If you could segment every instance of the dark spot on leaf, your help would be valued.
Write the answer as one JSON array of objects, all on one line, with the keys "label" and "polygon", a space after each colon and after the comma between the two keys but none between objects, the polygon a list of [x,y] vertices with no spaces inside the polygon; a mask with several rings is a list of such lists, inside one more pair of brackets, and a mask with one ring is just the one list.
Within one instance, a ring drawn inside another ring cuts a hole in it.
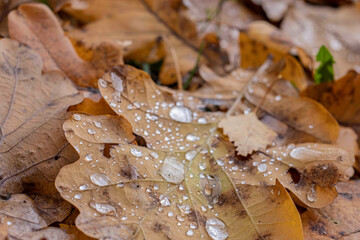
[{"label": "dark spot on leaf", "polygon": [[346,199],[350,200],[354,199],[353,198],[352,194],[346,193],[339,193],[339,195]]},{"label": "dark spot on leaf", "polygon": [[146,147],[146,140],[141,136],[134,133],[133,133],[135,136],[137,145],[141,146]]},{"label": "dark spot on leaf", "polygon": [[111,158],[110,149],[113,147],[111,146],[117,145],[119,144],[105,143],[105,146],[103,150],[103,156],[105,156],[107,158]]},{"label": "dark spot on leaf", "polygon": [[301,176],[301,175],[296,168],[292,168],[291,166],[288,171],[291,176],[292,179],[295,184],[298,184],[300,182]]}]

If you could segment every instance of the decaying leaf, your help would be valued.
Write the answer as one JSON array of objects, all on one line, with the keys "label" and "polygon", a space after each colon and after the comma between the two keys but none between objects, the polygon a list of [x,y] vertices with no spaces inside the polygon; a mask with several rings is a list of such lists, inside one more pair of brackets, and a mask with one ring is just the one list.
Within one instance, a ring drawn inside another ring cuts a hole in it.
[{"label": "decaying leaf", "polygon": [[301,93],[301,95],[309,97],[321,103],[339,122],[351,124],[360,124],[360,75],[354,71],[349,71],[346,75],[332,83],[323,83],[316,85],[309,86],[306,90]]},{"label": "decaying leaf", "polygon": [[240,155],[245,156],[259,150],[264,151],[268,145],[270,145],[276,137],[277,135],[274,131],[270,129],[257,118],[256,113],[251,113],[247,115],[230,116],[226,117],[219,122],[219,127],[223,129],[224,133],[229,136],[230,140],[234,143],[237,148],[236,150]]},{"label": "decaying leaf", "polygon": [[[23,4],[16,10],[12,11],[9,15],[9,31],[11,38],[30,46],[39,53],[43,60],[45,72],[56,70],[62,71],[72,80],[81,86],[96,86],[96,81],[104,72],[108,68],[113,64],[118,64],[121,59],[121,48],[117,48],[115,45],[105,44],[98,48],[98,51],[94,51],[94,62],[88,62],[80,58],[77,54],[69,39],[64,34],[64,32],[55,16],[47,6],[43,4],[37,4]],[[111,50],[111,55],[108,54],[105,58],[99,58],[99,48],[104,52]],[[113,61],[108,61],[107,57],[111,58]]]},{"label": "decaying leaf", "polygon": [[344,6],[337,9],[325,7],[312,6],[301,1],[295,1],[294,6],[290,8],[284,20],[281,25],[281,28],[294,43],[307,50],[308,53],[312,55],[314,60],[319,48],[323,45],[328,47],[335,60],[334,69],[335,79],[342,77],[351,69],[359,70],[360,60],[360,50],[359,46],[360,36],[358,35],[360,18],[359,9],[353,6]]},{"label": "decaying leaf", "polygon": [[66,116],[66,111],[69,105],[80,102],[82,98],[69,79],[57,72],[53,72],[42,74],[42,61],[39,55],[28,47],[10,39],[0,39],[0,63],[1,67],[0,82],[1,93],[0,98],[0,163],[0,195],[6,196],[16,193],[26,192],[32,196],[43,217],[47,223],[62,220],[69,213],[71,206],[61,199],[53,185],[56,175],[62,166],[72,162],[77,158],[76,154],[64,137],[61,127]]},{"label": "decaying leaf", "polygon": [[339,195],[331,205],[320,209],[310,209],[303,213],[301,216],[304,229],[304,239],[337,239],[352,240],[359,239],[360,223],[360,211],[359,213],[360,205],[359,180],[353,180],[346,183],[338,183],[337,188]]},{"label": "decaying leaf", "polygon": [[6,200],[0,199],[0,222],[7,225],[7,232],[5,238],[10,240],[15,239],[47,239],[62,240],[69,239],[67,234],[63,231],[57,228],[52,227],[48,228],[45,220],[39,214],[36,207],[30,197],[23,194],[14,194],[10,199]]},{"label": "decaying leaf", "polygon": [[112,115],[116,115],[116,114],[109,106],[103,98],[96,102],[89,98],[84,98],[84,99],[81,103],[69,107],[68,111],[72,112],[76,112],[88,114],[93,115],[105,115],[107,114]]}]

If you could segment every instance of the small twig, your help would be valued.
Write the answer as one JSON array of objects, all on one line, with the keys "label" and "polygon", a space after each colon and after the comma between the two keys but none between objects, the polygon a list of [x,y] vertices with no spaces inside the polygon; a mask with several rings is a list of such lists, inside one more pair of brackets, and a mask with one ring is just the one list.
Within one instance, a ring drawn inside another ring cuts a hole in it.
[{"label": "small twig", "polygon": [[202,54],[204,49],[205,43],[204,39],[201,43],[201,44],[198,54],[196,62],[194,68],[192,69],[188,78],[183,85],[183,89],[186,90],[189,86],[191,82],[193,77],[194,77],[196,71],[197,71]]},{"label": "small twig", "polygon": [[168,49],[169,49],[172,56],[175,68],[177,80],[178,91],[182,91],[182,78],[180,70],[180,68],[177,55],[175,50],[172,46],[168,39],[164,34],[162,37],[164,39],[164,43],[165,43]]},{"label": "small twig", "polygon": [[233,113],[237,106],[240,102],[251,83],[258,79],[269,67],[272,63],[272,58],[268,58],[258,69],[251,79],[249,80],[239,94],[237,98],[228,111],[227,110],[226,117],[231,116],[232,112]]},{"label": "small twig", "polygon": [[267,90],[265,94],[261,100],[262,101],[258,104],[253,112],[256,113],[264,102],[267,96],[270,92],[273,87],[280,79],[275,79],[277,80],[273,81]]}]

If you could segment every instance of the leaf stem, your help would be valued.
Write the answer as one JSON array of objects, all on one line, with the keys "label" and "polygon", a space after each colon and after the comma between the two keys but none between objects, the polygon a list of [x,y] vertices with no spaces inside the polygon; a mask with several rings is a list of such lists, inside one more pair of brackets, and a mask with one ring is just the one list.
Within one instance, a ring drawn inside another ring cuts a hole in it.
[{"label": "leaf stem", "polygon": [[196,63],[193,69],[192,69],[188,78],[183,85],[183,89],[186,90],[189,86],[191,82],[193,77],[194,77],[195,73],[198,68],[200,60],[201,57],[204,49],[205,43],[204,39],[201,43],[201,44],[198,54],[197,58]]}]

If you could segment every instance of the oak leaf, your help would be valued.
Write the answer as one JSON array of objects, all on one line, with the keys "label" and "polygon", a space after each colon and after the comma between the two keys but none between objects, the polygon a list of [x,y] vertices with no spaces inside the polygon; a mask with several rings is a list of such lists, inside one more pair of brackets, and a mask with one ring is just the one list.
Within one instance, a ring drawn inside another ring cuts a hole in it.
[{"label": "oak leaf", "polygon": [[[56,184],[57,188],[66,199],[80,209],[80,214],[76,221],[76,226],[90,236],[100,238],[120,236],[125,239],[137,238],[160,239],[169,238],[186,239],[191,236],[195,238],[218,239],[255,239],[270,234],[276,238],[285,236],[295,239],[302,239],[301,227],[296,209],[289,195],[279,182],[271,186],[254,186],[243,184],[234,184],[230,175],[215,161],[212,146],[208,140],[212,138],[217,124],[204,122],[212,119],[197,119],[196,110],[177,104],[178,98],[156,86],[145,73],[126,65],[117,67],[99,80],[99,88],[104,98],[116,112],[123,115],[132,122],[133,131],[145,139],[147,148],[129,144],[129,137],[125,140],[119,132],[124,131],[120,128],[111,130],[95,116],[79,115],[65,122],[64,127],[68,140],[78,150],[80,157],[79,161],[63,168],[57,177]],[[109,154],[104,156],[105,148],[111,142]],[[109,116],[102,116],[102,121],[110,121]],[[259,202],[254,206],[253,201]]]},{"label": "oak leaf", "polygon": [[240,155],[245,156],[252,153],[252,152],[260,150],[264,151],[268,145],[270,145],[276,137],[277,135],[273,130],[269,129],[266,125],[259,121],[255,113],[251,113],[247,115],[228,116],[223,119],[219,122],[219,127],[223,129],[224,133],[229,136],[230,141],[234,142],[237,151]]},{"label": "oak leaf", "polygon": [[28,47],[13,40],[7,39],[0,39],[0,63],[1,67],[0,86],[1,90],[0,101],[0,160],[1,164],[0,171],[0,194],[5,197],[15,193],[26,193],[32,196],[44,219],[49,223],[62,220],[69,213],[71,206],[61,199],[54,186],[53,182],[59,170],[62,166],[72,162],[76,159],[76,154],[66,140],[61,127],[66,116],[66,111],[69,105],[80,102],[82,97],[75,88],[71,81],[58,72],[41,73],[43,64],[39,55]]}]

